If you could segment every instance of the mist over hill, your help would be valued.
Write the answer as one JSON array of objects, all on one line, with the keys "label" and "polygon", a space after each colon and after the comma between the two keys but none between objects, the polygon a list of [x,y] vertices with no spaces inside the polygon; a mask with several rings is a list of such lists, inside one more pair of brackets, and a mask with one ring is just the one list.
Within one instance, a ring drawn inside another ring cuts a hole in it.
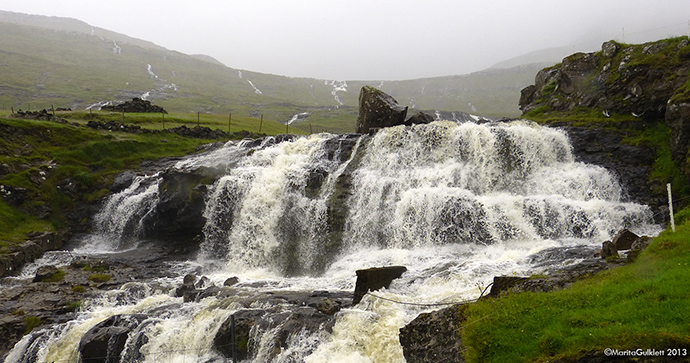
[{"label": "mist over hill", "polygon": [[286,123],[299,113],[304,115],[294,121],[294,125],[308,130],[311,124],[318,130],[353,131],[357,112],[359,91],[363,85],[374,86],[396,98],[399,103],[410,107],[410,111],[424,110],[432,114],[436,111],[461,111],[489,117],[519,116],[518,102],[520,90],[534,81],[534,75],[545,63],[516,64],[463,75],[396,81],[362,80],[322,80],[310,78],[295,78],[231,68],[207,55],[189,55],[169,50],[149,42],[95,27],[76,19],[30,15],[0,11],[0,66],[4,75],[0,81],[0,106],[4,109],[66,107],[74,109],[96,108],[104,104],[142,97],[175,112],[231,113],[256,117],[262,115],[269,119]]}]

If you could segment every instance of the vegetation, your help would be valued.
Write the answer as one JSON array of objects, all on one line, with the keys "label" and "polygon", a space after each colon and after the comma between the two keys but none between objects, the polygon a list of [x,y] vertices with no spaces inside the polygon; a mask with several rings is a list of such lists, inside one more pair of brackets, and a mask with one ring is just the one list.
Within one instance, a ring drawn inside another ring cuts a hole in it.
[{"label": "vegetation", "polygon": [[24,320],[24,335],[28,334],[34,329],[42,324],[42,320],[39,317],[35,316],[26,316]]},{"label": "vegetation", "polygon": [[107,274],[92,274],[88,276],[88,279],[93,282],[99,283],[103,283],[108,281],[112,278]]},{"label": "vegetation", "polygon": [[[51,122],[5,118],[0,115],[0,164],[10,171],[0,175],[0,182],[3,192],[14,190],[22,191],[21,201],[11,204],[4,198],[0,199],[0,253],[8,253],[13,246],[23,241],[27,233],[34,231],[55,231],[68,225],[67,215],[81,204],[102,198],[109,193],[107,188],[116,174],[127,169],[136,169],[142,161],[194,153],[200,145],[214,141],[182,137],[172,133],[136,134],[94,130],[89,128]],[[275,122],[253,118],[232,116],[231,132],[244,131],[258,132],[260,126],[262,133],[271,134],[285,133],[285,126]],[[84,124],[91,120],[122,122],[122,114],[102,112],[61,112],[58,116],[78,124]],[[143,128],[162,129],[162,114],[125,114],[125,122],[137,124]],[[186,114],[174,113],[166,116],[165,127],[169,128],[182,125],[192,127],[197,125],[197,114]],[[201,126],[227,129],[227,116],[201,114],[198,119]],[[290,133],[303,133],[296,129],[290,128]]]},{"label": "vegetation", "polygon": [[[554,358],[575,357],[591,351],[603,352],[605,348],[618,349],[660,349],[686,347],[690,345],[688,330],[690,319],[686,309],[690,293],[687,287],[690,282],[690,221],[685,217],[676,232],[665,231],[639,256],[635,263],[599,273],[594,277],[582,280],[567,289],[548,293],[530,293],[510,294],[498,299],[484,300],[466,307],[463,312],[467,319],[462,331],[463,344],[467,347],[466,356],[468,362],[521,362],[544,361]],[[685,210],[678,214],[688,216],[690,211]]]}]

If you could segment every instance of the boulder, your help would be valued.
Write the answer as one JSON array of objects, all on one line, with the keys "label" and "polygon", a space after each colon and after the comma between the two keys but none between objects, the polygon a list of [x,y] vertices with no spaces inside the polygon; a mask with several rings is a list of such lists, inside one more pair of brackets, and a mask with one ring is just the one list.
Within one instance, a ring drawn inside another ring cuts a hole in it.
[{"label": "boulder", "polygon": [[618,251],[614,243],[610,241],[606,241],[602,243],[601,259],[605,259],[614,256],[618,257]]},{"label": "boulder", "polygon": [[126,112],[147,113],[167,113],[167,111],[161,107],[156,105],[153,105],[150,101],[139,98],[134,98],[130,101],[127,101],[123,103],[116,105],[110,105],[101,107],[101,110],[106,111]]},{"label": "boulder", "polygon": [[56,266],[50,265],[45,265],[47,266],[42,266],[37,269],[35,276],[32,282],[41,282],[45,280],[50,278],[59,272],[58,268]]},{"label": "boulder", "polygon": [[501,292],[508,291],[512,287],[516,285],[521,282],[528,280],[529,279],[524,277],[508,276],[495,276],[491,285],[491,289],[489,293],[484,297],[496,297],[500,296]]},{"label": "boulder", "polygon": [[406,326],[400,329],[399,340],[402,347],[404,356],[407,362],[431,363],[442,362],[464,362],[464,357],[462,342],[459,329],[464,319],[461,312],[462,305],[454,305],[447,308],[427,313],[421,314]]},{"label": "boulder", "polygon": [[434,117],[428,114],[422,112],[418,112],[418,113],[409,118],[404,124],[407,126],[410,126],[416,124],[426,124],[430,123],[434,121]]},{"label": "boulder", "polygon": [[627,250],[631,249],[632,244],[640,237],[627,229],[623,229],[613,238],[612,242],[615,246],[616,250],[620,251]]},{"label": "boulder", "polygon": [[134,315],[115,315],[97,324],[84,334],[79,343],[79,350],[82,362],[97,363],[115,363],[120,362],[120,357],[130,333],[134,331],[147,317],[144,315],[136,314]]},{"label": "boulder", "polygon": [[399,278],[403,273],[407,271],[407,268],[403,266],[391,266],[387,267],[381,267],[365,269],[356,271],[357,279],[353,300],[353,304],[358,304],[368,291],[374,291],[383,288],[388,288],[393,280]]},{"label": "boulder", "polygon": [[407,112],[407,107],[402,106],[391,96],[373,87],[367,86],[363,86],[360,92],[359,99],[359,112],[357,122],[357,133],[369,133],[370,129],[388,127],[404,124]]}]

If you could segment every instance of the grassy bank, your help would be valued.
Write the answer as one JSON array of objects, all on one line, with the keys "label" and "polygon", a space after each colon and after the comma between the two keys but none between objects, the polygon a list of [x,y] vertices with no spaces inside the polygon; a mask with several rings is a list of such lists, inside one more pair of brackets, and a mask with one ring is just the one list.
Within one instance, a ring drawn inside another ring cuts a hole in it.
[{"label": "grassy bank", "polygon": [[463,312],[467,319],[461,332],[468,362],[531,362],[576,357],[592,351],[602,353],[607,349],[645,349],[690,348],[690,315],[687,311],[687,303],[690,299],[690,221],[686,218],[690,213],[686,210],[678,214],[682,221],[676,232],[664,231],[632,264],[606,271],[576,283],[568,289],[547,293],[529,293],[511,294],[498,299],[486,300],[467,306]]},{"label": "grassy bank", "polygon": [[[14,245],[23,241],[27,233],[33,231],[53,231],[74,224],[74,213],[84,205],[107,195],[114,176],[127,169],[136,169],[142,161],[190,154],[196,152],[200,145],[218,140],[208,140],[182,137],[172,133],[136,134],[94,130],[86,127],[51,122],[3,118],[0,114],[0,181],[2,197],[0,201],[0,253],[7,252]],[[122,114],[101,112],[87,113],[70,112],[58,115],[70,121],[84,124],[90,120],[122,122]],[[162,129],[162,114],[125,114],[125,122],[138,124],[144,128]],[[165,128],[183,125],[195,127],[197,115],[175,114],[166,116]],[[236,132],[242,130],[257,132],[261,121],[253,118],[233,118],[231,131]],[[227,129],[227,116],[223,119],[218,115],[200,115],[200,126]],[[285,126],[277,123],[264,120],[261,133],[272,134],[286,133]],[[87,229],[88,220],[84,220],[80,222]],[[302,133],[291,128],[289,132]]]}]

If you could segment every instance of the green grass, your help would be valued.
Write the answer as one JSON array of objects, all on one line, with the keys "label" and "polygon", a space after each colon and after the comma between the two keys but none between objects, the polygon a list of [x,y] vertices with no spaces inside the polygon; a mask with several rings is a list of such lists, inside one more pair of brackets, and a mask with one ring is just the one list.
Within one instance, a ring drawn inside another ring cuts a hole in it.
[{"label": "green grass", "polygon": [[553,358],[576,357],[591,351],[603,352],[604,348],[621,349],[663,349],[690,345],[690,316],[687,312],[687,302],[690,298],[690,226],[687,221],[676,232],[664,231],[639,257],[635,263],[600,273],[594,277],[579,281],[567,289],[548,293],[532,293],[510,294],[501,298],[482,301],[465,307],[463,312],[467,320],[461,332],[468,362],[524,362],[545,361]]},{"label": "green grass", "polygon": [[[116,174],[124,170],[137,168],[142,161],[193,154],[201,144],[217,141],[188,138],[169,133],[147,134],[134,134],[94,130],[89,128],[51,122],[5,118],[0,113],[0,164],[8,164],[17,170],[13,173],[0,176],[0,185],[26,189],[25,202],[17,206],[10,206],[0,198],[0,253],[9,253],[14,245],[23,242],[27,233],[34,231],[52,231],[66,227],[68,223],[66,215],[80,205],[106,196],[109,192],[107,188]],[[162,117],[158,114],[125,114],[125,122],[138,124],[145,128],[162,128]],[[121,114],[68,112],[60,114],[72,122],[87,123],[86,118],[93,117],[106,121],[110,120],[121,121]],[[258,132],[260,119],[233,116],[232,131],[244,130]],[[196,114],[173,114],[168,116],[171,122],[166,121],[166,128],[184,124],[191,128],[196,126]],[[201,114],[200,119],[202,126],[227,129],[227,116]],[[276,134],[285,133],[285,126],[275,122],[264,120],[261,133]],[[57,187],[67,181],[73,184],[72,193]],[[36,216],[48,208],[51,214],[42,220]],[[296,129],[290,128],[290,132],[303,133]],[[41,173],[45,173],[45,180],[41,180]]]},{"label": "green grass", "polygon": [[88,278],[89,280],[97,283],[101,283],[109,281],[112,278],[107,274],[92,274],[88,276]]}]

